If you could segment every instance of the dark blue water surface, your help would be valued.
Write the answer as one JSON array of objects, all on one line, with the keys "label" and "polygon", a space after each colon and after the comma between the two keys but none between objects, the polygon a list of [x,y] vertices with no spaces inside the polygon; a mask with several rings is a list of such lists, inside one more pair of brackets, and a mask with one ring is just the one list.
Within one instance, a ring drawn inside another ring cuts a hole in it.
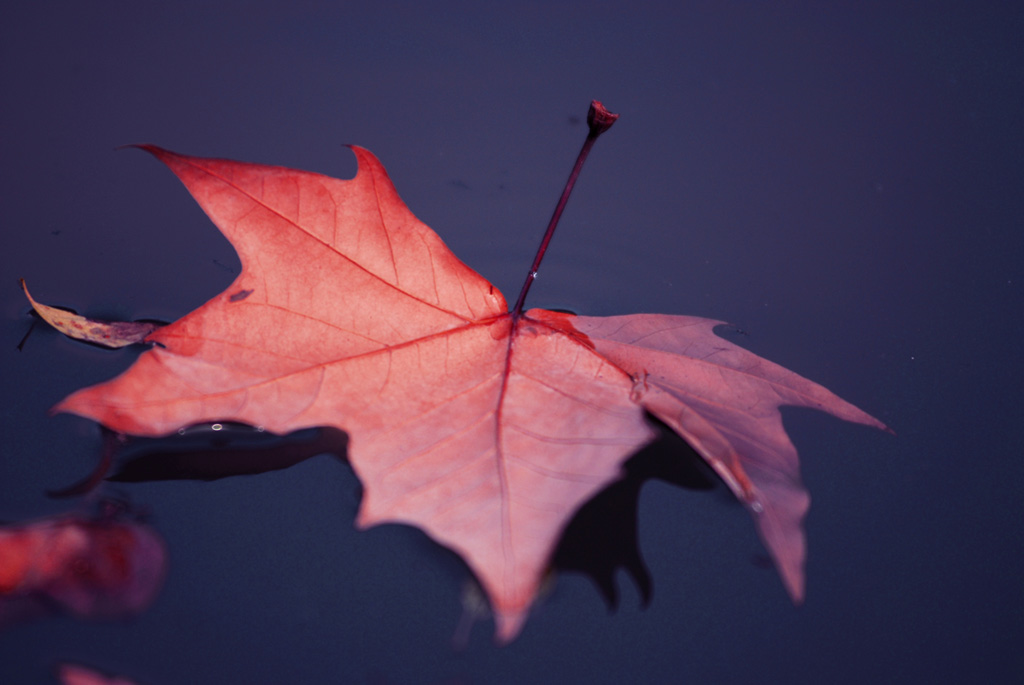
[{"label": "dark blue water surface", "polygon": [[93,468],[102,444],[94,423],[46,410],[71,391],[118,374],[138,352],[91,349],[39,328],[16,350],[31,322],[16,279],[26,277],[37,298],[98,317],[176,319],[221,291],[239,269],[234,252],[167,170],[143,153],[115,146],[147,141],[187,153],[280,164],[347,178],[356,166],[344,143],[362,144],[381,157],[405,202],[463,258],[513,300],[586,129],[580,120],[594,97],[622,116],[594,150],[530,297],[530,304],[601,315],[648,311],[727,319],[747,333],[736,341],[834,390],[896,429],[895,437],[803,410],[784,413],[811,493],[807,602],[795,609],[764,557],[748,516],[720,488],[702,492],[651,479],[640,490],[638,542],[654,583],[647,609],[633,580],[619,573],[620,607],[611,613],[590,578],[566,572],[510,647],[493,645],[489,620],[477,624],[464,651],[452,651],[467,571],[410,527],[353,528],[360,486],[346,464],[326,454],[281,471],[212,481],[160,481],[104,487],[143,509],[168,542],[171,561],[166,587],[150,610],[130,622],[90,623],[50,617],[0,633],[0,683],[44,683],[57,660],[74,660],[154,685],[220,683],[1010,682],[1024,678],[1023,544],[1024,224],[1024,13],[1012,3],[931,2],[895,10],[892,3],[533,3],[218,3],[22,4],[7,7],[0,25],[0,195],[4,214],[0,255],[0,380],[3,384],[0,518],[15,522],[87,506],[82,499],[52,500],[43,491],[69,484]]}]

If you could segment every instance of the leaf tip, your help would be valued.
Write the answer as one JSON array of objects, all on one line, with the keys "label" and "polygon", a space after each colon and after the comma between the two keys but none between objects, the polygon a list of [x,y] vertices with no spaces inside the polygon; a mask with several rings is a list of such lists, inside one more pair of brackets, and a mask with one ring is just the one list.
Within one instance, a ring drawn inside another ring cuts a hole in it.
[{"label": "leaf tip", "polygon": [[137,143],[135,144],[128,144],[120,146],[116,149],[124,149],[128,148],[141,150],[149,153],[156,157],[162,161],[166,158],[175,154],[159,146],[148,143]]},{"label": "leaf tip", "polygon": [[357,166],[356,177],[366,171],[382,171],[386,175],[382,164],[376,156],[366,148],[353,144],[344,144],[356,156]]},{"label": "leaf tip", "polygon": [[528,611],[527,609],[514,609],[496,608],[494,612],[495,630],[494,640],[496,644],[503,646],[507,645],[513,641],[519,635],[526,620]]}]

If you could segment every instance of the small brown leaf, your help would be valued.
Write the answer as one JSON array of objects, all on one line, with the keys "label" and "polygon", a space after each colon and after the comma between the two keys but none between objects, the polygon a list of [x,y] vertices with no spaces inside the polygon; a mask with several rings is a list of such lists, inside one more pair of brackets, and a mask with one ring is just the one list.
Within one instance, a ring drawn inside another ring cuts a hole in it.
[{"label": "small brown leaf", "polygon": [[91,319],[67,310],[38,303],[30,294],[24,279],[19,279],[26,296],[36,313],[46,322],[69,337],[113,349],[124,347],[132,344],[144,342],[146,336],[162,326],[151,322],[114,322]]}]

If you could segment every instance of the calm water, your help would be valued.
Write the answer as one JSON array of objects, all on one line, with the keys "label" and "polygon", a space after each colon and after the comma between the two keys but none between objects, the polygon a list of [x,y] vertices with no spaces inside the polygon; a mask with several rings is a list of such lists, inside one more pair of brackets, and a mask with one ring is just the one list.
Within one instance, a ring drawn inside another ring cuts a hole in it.
[{"label": "calm water", "polygon": [[498,13],[457,3],[414,10],[401,6],[201,7],[49,8],[25,2],[2,22],[0,166],[5,223],[0,261],[4,448],[0,453],[0,518],[15,522],[89,506],[81,499],[58,501],[44,495],[89,473],[100,453],[100,431],[88,421],[46,411],[67,393],[121,372],[137,353],[87,348],[39,328],[16,350],[30,323],[16,280],[24,276],[39,299],[99,317],[175,319],[221,291],[239,267],[232,250],[168,172],[142,153],[114,146],[148,141],[188,153],[280,164],[346,177],[355,170],[344,143],[362,144],[380,156],[409,207],[513,300],[583,136],[587,102],[599,97],[623,118],[595,147],[529,302],[597,315],[652,311],[727,319],[747,333],[736,341],[829,387],[895,428],[895,437],[802,411],[785,413],[811,495],[807,601],[791,606],[745,515],[721,487],[699,491],[654,478],[640,488],[637,539],[654,587],[649,607],[626,572],[618,572],[619,608],[612,614],[590,578],[564,573],[511,647],[494,647],[489,620],[476,624],[463,651],[450,647],[461,618],[467,572],[458,561],[409,527],[352,528],[360,486],[344,462],[325,454],[278,471],[219,480],[118,483],[104,489],[142,509],[167,541],[171,560],[165,589],[150,610],[130,622],[86,623],[58,617],[12,627],[0,635],[0,683],[47,683],[56,660],[72,660],[149,683],[298,682],[320,683],[663,682],[1008,682],[1022,678],[1021,515],[1022,262],[1021,12],[954,2],[895,12],[887,4],[784,10],[717,4],[695,9],[631,8],[614,3],[504,3]]}]

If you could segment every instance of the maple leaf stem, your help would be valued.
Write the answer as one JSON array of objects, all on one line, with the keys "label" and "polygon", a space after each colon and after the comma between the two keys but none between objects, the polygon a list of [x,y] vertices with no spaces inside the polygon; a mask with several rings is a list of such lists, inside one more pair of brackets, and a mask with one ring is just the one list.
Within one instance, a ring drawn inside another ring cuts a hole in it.
[{"label": "maple leaf stem", "polygon": [[554,211],[523,286],[512,312],[513,319],[517,319],[522,313],[527,294],[536,276],[541,262],[545,254],[584,163],[597,138],[614,124],[619,115],[609,112],[599,101],[595,100],[590,103],[587,119],[589,131]]}]

